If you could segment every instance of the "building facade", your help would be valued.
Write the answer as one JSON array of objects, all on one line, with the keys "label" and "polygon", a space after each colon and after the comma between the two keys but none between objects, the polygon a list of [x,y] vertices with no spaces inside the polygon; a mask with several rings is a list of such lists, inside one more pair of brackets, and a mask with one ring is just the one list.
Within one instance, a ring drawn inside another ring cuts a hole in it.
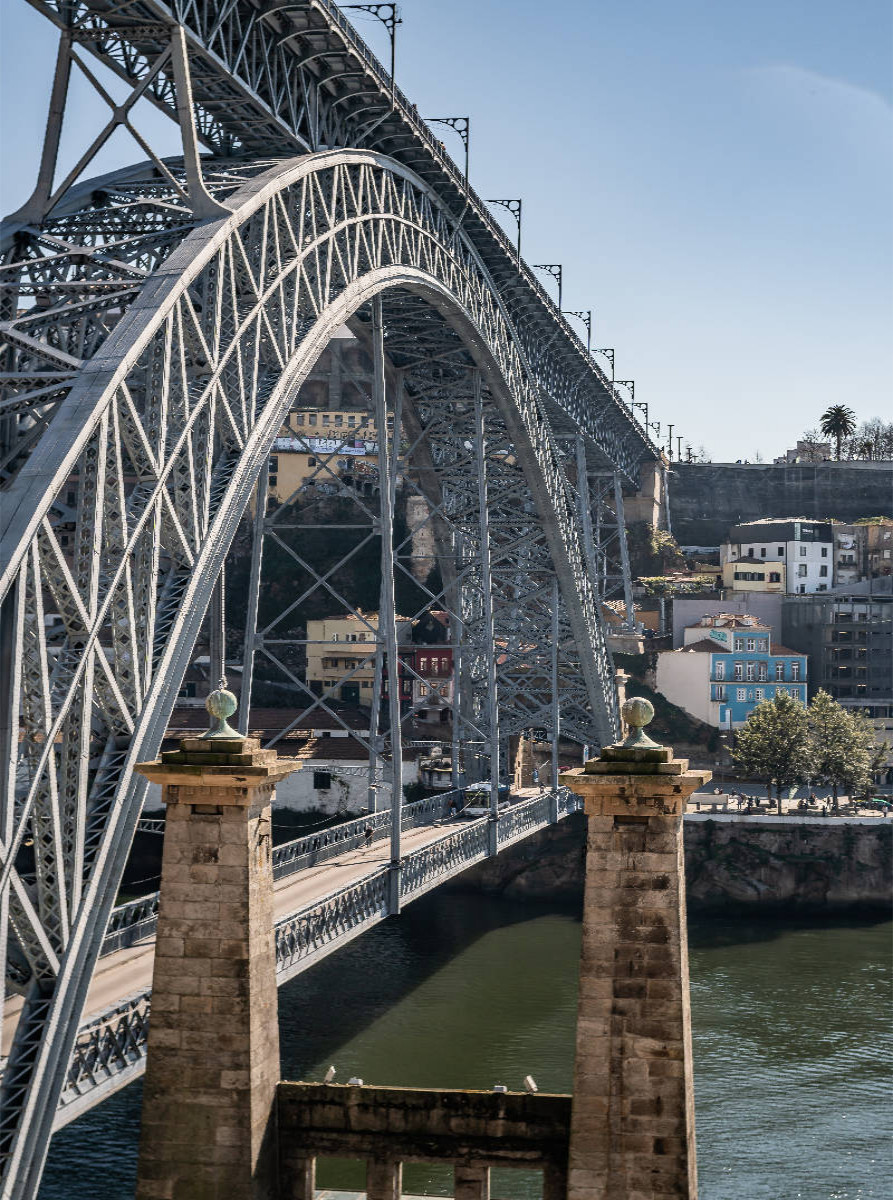
[{"label": "building facade", "polygon": [[[887,581],[871,581],[861,590],[837,592],[827,597],[789,598],[783,604],[782,632],[785,642],[806,653],[810,662],[810,693],[823,689],[844,706],[866,710],[873,719],[893,719],[893,594]],[[886,583],[884,591],[878,589]]]},{"label": "building facade", "polygon": [[682,648],[659,653],[657,657],[657,690],[673,703],[711,726],[727,729],[740,728],[757,705],[783,691],[805,704],[807,699],[807,655],[772,642],[772,629],[752,616],[733,614],[716,614],[703,617],[699,622],[686,628]]},{"label": "building facade", "polygon": [[[733,591],[735,573],[763,576],[739,582],[770,584],[769,576],[781,573],[787,594],[809,594],[830,590],[834,581],[834,543],[833,522],[825,521],[767,519],[763,521],[733,526],[726,541],[720,546],[720,561],[724,570],[724,586],[727,565],[731,567]],[[757,590],[771,590],[765,585]]]}]

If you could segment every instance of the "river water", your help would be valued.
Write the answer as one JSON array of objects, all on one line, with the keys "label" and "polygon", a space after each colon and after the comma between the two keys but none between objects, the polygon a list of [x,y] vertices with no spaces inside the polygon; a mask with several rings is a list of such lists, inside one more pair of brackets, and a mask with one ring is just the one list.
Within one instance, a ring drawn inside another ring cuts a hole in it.
[{"label": "river water", "polygon": [[[758,924],[741,920],[689,924],[700,1200],[889,1200],[893,1196],[890,1121],[890,923]],[[524,1076],[532,1073],[542,1091],[570,1091],[580,929],[577,913],[486,897],[435,892],[279,990],[283,1078],[318,1080],[333,1063],[340,1083],[355,1074],[374,1084],[488,1088],[498,1082],[519,1090]],[[126,1200],[133,1195],[141,1089],[138,1083],[62,1131],[54,1141],[39,1200]],[[408,1165],[403,1187],[417,1194],[448,1195],[450,1175],[442,1170]],[[494,1196],[525,1200],[539,1196],[534,1178],[494,1172]],[[321,1185],[361,1187],[362,1173],[354,1164],[325,1164]]]}]

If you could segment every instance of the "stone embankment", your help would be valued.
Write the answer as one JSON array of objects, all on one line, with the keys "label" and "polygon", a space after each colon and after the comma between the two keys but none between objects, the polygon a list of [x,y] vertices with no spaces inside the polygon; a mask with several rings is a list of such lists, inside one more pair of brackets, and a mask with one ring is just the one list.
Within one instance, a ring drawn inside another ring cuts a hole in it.
[{"label": "stone embankment", "polygon": [[[687,893],[689,911],[755,910],[811,913],[871,910],[890,912],[893,857],[893,819],[797,818],[686,815],[684,822]],[[576,902],[583,896],[585,821],[579,814],[528,839],[516,847],[465,872],[451,887],[497,893],[520,899]]]}]

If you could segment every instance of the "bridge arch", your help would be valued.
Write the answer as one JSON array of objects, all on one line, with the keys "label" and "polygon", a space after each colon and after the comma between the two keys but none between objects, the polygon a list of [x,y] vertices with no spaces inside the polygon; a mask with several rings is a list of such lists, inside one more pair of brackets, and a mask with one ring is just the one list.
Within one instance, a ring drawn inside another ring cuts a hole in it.
[{"label": "bridge arch", "polygon": [[[536,387],[493,282],[453,213],[409,169],[377,153],[345,150],[275,164],[230,196],[234,215],[197,227],[147,280],[98,350],[77,372],[72,388],[5,495],[3,618],[19,668],[10,675],[4,710],[10,744],[24,748],[20,794],[4,866],[17,945],[16,982],[27,994],[5,1078],[5,1146],[12,1171],[37,1156],[52,1119],[101,940],[137,819],[143,791],[132,765],[157,753],[190,652],[228,546],[295,392],[335,330],[375,298],[402,290],[420,297],[456,331],[472,366],[479,371],[525,476],[561,588],[594,718],[594,736],[610,736],[617,721],[596,596],[583,556],[564,468]],[[57,513],[73,477],[77,478],[71,548],[62,545]],[[43,623],[46,596],[51,596],[65,623],[61,645],[48,648]],[[17,871],[15,858],[29,830],[34,840],[35,885]],[[15,779],[5,779],[11,812]]]}]

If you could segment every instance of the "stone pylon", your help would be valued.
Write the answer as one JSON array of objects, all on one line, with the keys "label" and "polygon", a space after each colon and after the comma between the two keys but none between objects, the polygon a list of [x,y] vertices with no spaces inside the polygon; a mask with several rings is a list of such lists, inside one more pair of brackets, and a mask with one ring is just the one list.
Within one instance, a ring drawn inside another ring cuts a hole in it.
[{"label": "stone pylon", "polygon": [[687,797],[711,778],[709,772],[689,771],[687,760],[674,760],[672,750],[654,744],[641,729],[654,716],[651,704],[636,698],[623,704],[623,716],[634,732],[623,744],[608,747],[581,769],[561,775],[561,782],[583,797],[589,821],[567,1200],[655,1200],[666,1197],[696,1199],[697,1189],[682,822]]},{"label": "stone pylon", "polygon": [[274,750],[260,750],[258,740],[241,737],[224,723],[235,710],[235,696],[219,689],[206,703],[217,724],[203,737],[183,739],[179,749],[136,769],[162,786],[166,817],[136,1200],[272,1200],[277,1191],[275,1097],[280,1072],[273,916],[271,802],[275,783],[296,768],[280,763]]}]

